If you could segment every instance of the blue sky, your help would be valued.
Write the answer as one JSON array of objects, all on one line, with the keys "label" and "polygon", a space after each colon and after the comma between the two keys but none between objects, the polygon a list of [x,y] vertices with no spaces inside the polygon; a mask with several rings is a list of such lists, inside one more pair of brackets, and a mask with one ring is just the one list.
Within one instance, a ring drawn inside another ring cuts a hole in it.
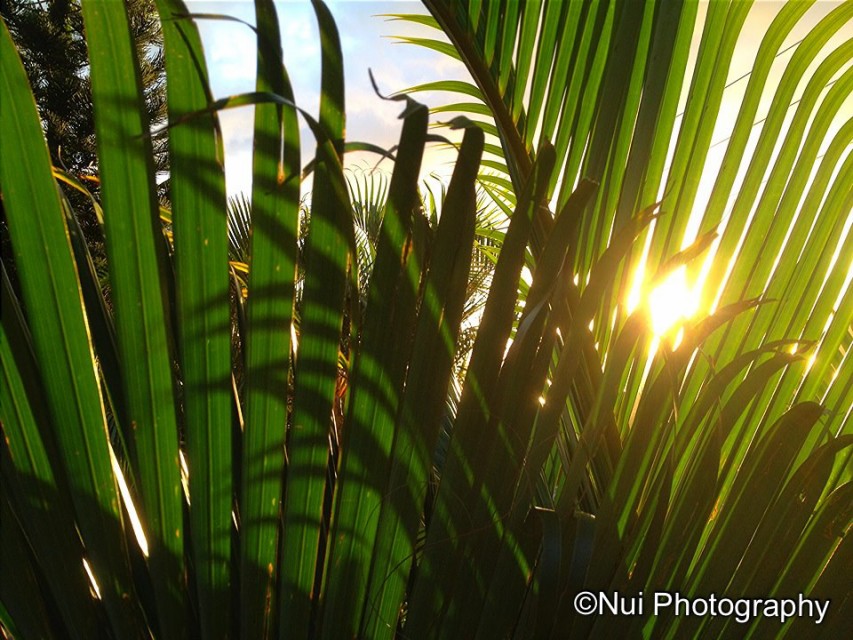
[{"label": "blue sky", "polygon": [[[417,1],[333,0],[328,3],[338,25],[345,62],[347,140],[372,142],[387,148],[397,143],[401,124],[397,117],[401,110],[401,103],[379,100],[370,85],[368,69],[372,69],[382,92],[391,93],[420,83],[444,79],[470,79],[461,62],[421,47],[395,42],[391,35],[420,35],[442,37],[437,31],[381,17],[393,13],[426,13],[423,5]],[[292,82],[297,103],[313,114],[318,113],[320,68],[319,39],[315,16],[310,4],[300,0],[276,2],[281,28],[285,63]],[[212,88],[217,98],[254,90],[255,56],[255,35],[248,27],[234,22],[200,20],[199,25],[210,67]],[[226,147],[226,170],[229,194],[250,190],[253,109],[248,107],[224,112],[220,115]],[[252,1],[192,1],[187,3],[191,12],[230,15],[254,24],[254,7]],[[451,153],[433,147],[426,154],[425,173],[435,170],[447,176],[450,170]],[[355,165],[374,164],[377,156],[355,153],[346,160]],[[432,105],[447,103],[449,94],[420,94],[420,99]],[[314,147],[307,128],[303,127],[302,141],[305,161]],[[381,165],[390,171],[390,163]]]},{"label": "blue sky", "polygon": [[[340,32],[345,64],[347,126],[348,141],[367,141],[387,148],[397,143],[401,122],[396,118],[401,109],[400,104],[380,100],[371,89],[367,69],[372,69],[383,92],[390,93],[427,81],[470,78],[462,62],[421,47],[395,42],[392,36],[409,35],[442,38],[440,31],[383,18],[382,14],[427,12],[418,0],[327,0]],[[745,76],[751,69],[759,42],[783,3],[774,0],[755,1],[739,40],[728,76],[731,84],[725,91],[710,150],[696,200],[695,211],[682,243],[687,246],[694,238],[703,202],[707,201],[747,84]],[[313,10],[306,0],[277,1],[285,58],[297,102],[313,114],[318,112],[320,65],[319,39]],[[199,24],[211,72],[211,84],[217,97],[254,90],[255,56],[255,33],[239,23],[201,20]],[[220,114],[226,147],[226,170],[229,193],[249,192],[251,185],[252,107],[226,111]],[[254,24],[253,1],[193,0],[187,3],[192,12],[227,14]],[[839,3],[835,0],[817,1],[784,41],[782,49],[798,41],[824,16]],[[427,151],[422,176],[434,171],[445,177],[449,176],[455,153],[434,146]],[[826,140],[827,145],[853,108],[852,96],[833,123]],[[436,93],[416,96],[432,107],[449,103],[453,95]],[[806,78],[824,56],[850,36],[842,29],[824,48]],[[765,116],[776,87],[772,80],[766,86],[758,116]],[[355,154],[347,157],[347,164],[373,166],[377,157]],[[302,129],[303,157],[306,162],[314,148],[307,127]],[[794,52],[790,50],[778,57],[772,73],[778,78]],[[693,51],[688,66],[688,83],[701,31],[701,27],[695,30]],[[761,127],[756,126],[747,153],[751,153]],[[454,132],[443,129],[440,133],[458,139]],[[386,160],[380,167],[389,172],[392,166]],[[684,85],[682,108],[688,94]],[[446,116],[433,116],[432,120],[446,120]],[[705,14],[705,3],[701,3],[700,16]]]}]

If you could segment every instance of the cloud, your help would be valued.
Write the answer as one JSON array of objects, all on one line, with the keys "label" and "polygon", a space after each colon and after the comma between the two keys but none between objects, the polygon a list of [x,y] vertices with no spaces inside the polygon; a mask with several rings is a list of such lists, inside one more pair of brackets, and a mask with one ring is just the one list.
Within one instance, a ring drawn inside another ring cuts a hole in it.
[{"label": "cloud", "polygon": [[[337,23],[344,57],[348,140],[369,142],[387,149],[398,142],[402,123],[397,117],[402,109],[401,103],[384,101],[375,94],[368,77],[368,68],[372,70],[383,93],[392,93],[423,82],[439,79],[470,79],[462,63],[439,53],[411,45],[401,45],[389,36],[443,37],[436,30],[400,21],[391,21],[380,14],[426,12],[421,4],[410,0],[362,1],[329,1],[329,7]],[[297,103],[315,116],[319,110],[321,65],[320,41],[316,18],[309,2],[295,0],[277,1],[284,59]],[[254,32],[246,26],[232,21],[200,20],[199,25],[210,73],[212,89],[216,98],[254,90],[256,69]],[[230,194],[251,190],[251,172],[253,109],[249,107],[221,112],[220,119],[224,139],[227,187]],[[190,12],[230,15],[254,25],[254,6],[251,1],[188,1]],[[449,176],[455,152],[430,148],[425,155],[424,175],[436,171]],[[313,155],[314,140],[304,125],[301,132],[304,163]],[[444,104],[452,99],[448,93],[420,94],[417,99],[433,105]],[[346,156],[345,163],[366,163],[373,167],[377,160],[376,155],[359,153]]]},{"label": "cloud", "polygon": [[223,144],[225,151],[225,168],[227,193],[231,195],[241,192],[247,193],[251,192],[254,107],[240,107],[219,112],[219,120],[223,135]]}]

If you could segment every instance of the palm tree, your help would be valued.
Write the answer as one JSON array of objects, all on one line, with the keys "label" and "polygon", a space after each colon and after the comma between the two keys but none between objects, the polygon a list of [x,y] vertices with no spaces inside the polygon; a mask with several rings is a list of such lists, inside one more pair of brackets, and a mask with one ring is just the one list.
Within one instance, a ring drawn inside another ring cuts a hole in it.
[{"label": "palm tree", "polygon": [[[566,260],[568,273],[576,274],[555,352],[544,363],[536,386],[507,403],[501,373],[481,371],[490,384],[469,374],[453,436],[455,453],[445,470],[410,601],[412,634],[497,637],[525,617],[537,615],[537,635],[616,635],[615,619],[578,619],[569,600],[580,589],[779,595],[798,587],[842,598],[844,586],[827,567],[843,567],[844,552],[832,553],[848,525],[849,511],[842,505],[850,477],[849,257],[839,254],[849,227],[850,125],[839,110],[850,95],[849,42],[829,52],[822,48],[853,19],[851,6],[835,6],[799,43],[780,80],[769,72],[788,35],[813,3],[790,3],[780,10],[761,42],[733,128],[724,155],[706,202],[697,202],[697,189],[706,170],[715,171],[708,157],[732,58],[751,3],[709,3],[703,22],[697,3],[424,1],[432,16],[395,16],[443,31],[477,84],[437,81],[409,91],[450,91],[463,101],[440,107],[486,121],[488,165],[519,188],[528,179],[544,144],[553,143],[557,165],[547,189],[560,219],[576,215]],[[636,305],[637,272],[646,292],[686,264],[689,281],[707,300],[697,317],[656,337]],[[639,617],[631,631],[663,637],[734,633],[731,621]],[[838,524],[811,573],[800,573],[799,557],[812,544],[816,517],[836,518]],[[560,525],[541,523],[544,537],[524,548],[530,498]],[[556,227],[544,211],[536,221],[528,262],[538,265],[544,259],[541,239]],[[564,209],[583,178],[600,183],[595,200],[582,210]],[[702,29],[684,112],[677,113],[693,34]],[[770,478],[759,482],[754,470],[767,463],[781,440],[795,439]],[[812,496],[791,530],[780,523],[793,515],[785,501],[792,492]],[[538,592],[537,571],[551,579],[549,595],[520,610],[507,605]],[[542,562],[562,544],[562,571],[547,574]],[[619,266],[609,256],[628,235],[638,237]],[[758,120],[759,99],[766,88],[774,98],[766,119]],[[497,485],[507,482],[508,467],[518,486],[496,503]],[[541,405],[506,415],[506,407],[538,398]],[[693,210],[700,214],[691,249],[686,231]],[[407,39],[447,53],[439,38]],[[761,125],[755,150],[744,153],[755,125]],[[494,451],[484,451],[482,428],[488,425]],[[660,215],[634,217],[658,200]],[[506,375],[518,375],[514,359],[506,356]],[[774,633],[771,624],[754,624],[751,632]],[[710,257],[696,260],[717,232]],[[490,543],[498,523],[508,529]],[[814,59],[821,63],[811,75],[804,75]],[[471,501],[484,504],[474,516]]]},{"label": "palm tree", "polygon": [[[423,213],[417,180],[427,136],[428,109],[404,96],[402,131],[368,280],[359,271],[354,209],[342,165],[345,106],[338,30],[322,2],[314,2],[322,43],[321,108],[317,119],[294,106],[273,2],[257,0],[258,91],[212,102],[196,26],[180,0],[160,0],[168,90],[172,217],[165,234],[157,203],[151,140],[125,4],[84,0],[112,305],[105,305],[53,172],[27,78],[5,24],[0,35],[0,186],[20,282],[20,300],[4,278],[0,342],[1,516],[0,628],[11,637],[611,637],[774,637],[807,629],[813,620],[656,615],[583,617],[572,606],[578,592],[677,591],[688,598],[803,595],[831,602],[820,630],[840,634],[847,619],[850,515],[849,352],[849,299],[844,268],[834,268],[849,206],[848,126],[832,140],[811,183],[807,177],[827,120],[849,92],[849,71],[831,86],[811,124],[808,114],[851,52],[846,44],[819,66],[786,135],[779,137],[783,106],[770,113],[742,181],[735,180],[767,65],[803,8],[786,4],[759,53],[735,131],[695,242],[680,246],[732,47],[746,13],[742,3],[711,3],[671,168],[665,167],[696,9],[694,4],[449,2],[427,4],[471,71],[495,124],[481,128],[461,118],[464,136],[435,228]],[[217,111],[245,104],[256,105],[247,298],[234,293]],[[680,342],[626,302],[649,226],[655,224],[644,264],[653,284],[683,269],[692,281],[726,213],[709,282],[726,282],[713,309],[684,322]],[[509,206],[485,302],[461,383],[453,375],[470,279],[480,166],[493,175],[479,180]],[[299,117],[307,120],[316,146],[309,232],[302,239]],[[851,20],[843,4],[808,34],[788,68],[802,74],[815,47]],[[758,189],[777,138],[784,144],[763,190]],[[778,104],[787,107],[792,80],[782,79]],[[734,255],[731,274],[718,257]]]}]

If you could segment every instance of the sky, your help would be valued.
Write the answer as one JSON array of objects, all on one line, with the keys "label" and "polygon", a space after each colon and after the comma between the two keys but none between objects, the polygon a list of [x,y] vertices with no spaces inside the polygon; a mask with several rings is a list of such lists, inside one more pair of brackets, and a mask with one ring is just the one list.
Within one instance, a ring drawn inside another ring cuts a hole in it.
[{"label": "sky", "polygon": [[[347,140],[371,142],[387,148],[397,143],[401,124],[397,118],[401,104],[379,99],[369,83],[368,69],[372,69],[382,92],[391,93],[424,82],[449,79],[471,80],[462,63],[438,52],[395,41],[393,36],[410,35],[443,38],[439,32],[382,16],[397,13],[428,13],[418,0],[327,0],[339,27],[345,63]],[[318,30],[313,10],[306,0],[281,0],[276,3],[281,27],[284,57],[298,104],[314,114],[318,112],[320,63]],[[199,26],[206,51],[216,98],[254,90],[255,35],[247,26],[232,22],[199,20]],[[732,85],[725,90],[720,116],[708,160],[708,180],[701,186],[698,200],[712,187],[714,168],[721,162],[725,139],[731,131],[747,83],[746,78],[733,82],[750,71],[759,42],[782,3],[777,1],[757,0],[750,11],[728,75]],[[226,146],[226,174],[229,194],[251,189],[251,146],[253,107],[224,111],[220,115]],[[224,14],[254,23],[254,8],[252,0],[189,0],[190,12]],[[834,0],[818,0],[785,41],[783,48],[798,41],[814,24],[839,3]],[[434,170],[449,177],[454,154],[435,145],[426,154],[424,174]],[[420,93],[416,97],[431,106],[449,103],[452,94]],[[359,166],[374,166],[377,157],[356,153],[346,161]],[[778,57],[773,73],[779,77],[793,53],[793,49]],[[303,127],[303,146],[306,162],[313,147],[307,127]],[[851,34],[841,31],[824,50],[830,51]],[[767,90],[758,113],[765,115],[773,92]],[[701,30],[697,28],[689,68],[693,63]],[[840,118],[831,129],[829,138],[845,120]],[[853,113],[853,101],[849,101],[842,113]],[[455,139],[446,128],[440,132]],[[390,171],[388,160],[380,167]],[[681,106],[688,94],[685,86]],[[433,122],[445,119],[434,115]]]},{"label": "sky", "polygon": [[[402,122],[396,118],[402,110],[402,103],[384,101],[376,95],[370,83],[368,69],[372,70],[381,91],[386,95],[421,83],[444,79],[471,80],[463,64],[447,56],[417,46],[393,41],[393,35],[425,35],[441,37],[437,31],[382,17],[386,13],[427,13],[418,1],[332,0],[328,5],[338,25],[345,65],[347,141],[371,142],[387,149],[397,143]],[[319,105],[320,51],[316,19],[310,3],[298,0],[276,2],[281,27],[284,59],[293,87],[296,102],[310,113],[317,114]],[[245,26],[234,22],[200,20],[198,24],[205,47],[214,95],[218,98],[254,90],[255,58],[255,33]],[[226,150],[226,180],[229,194],[250,191],[253,107],[221,111],[220,116]],[[251,0],[238,1],[192,1],[187,3],[190,12],[226,14],[254,24],[254,8]],[[425,157],[425,172],[436,171],[449,177],[453,154],[432,144]],[[379,159],[376,155],[360,153],[347,156],[347,164],[373,167]],[[309,130],[303,125],[301,137],[304,161],[309,159],[314,147]],[[417,98],[430,105],[446,104],[449,94],[423,93]],[[452,139],[458,137],[445,129],[442,134]],[[379,166],[390,172],[390,160]],[[431,121],[444,121],[436,115]]]},{"label": "sky", "polygon": [[[401,103],[381,100],[372,90],[367,71],[371,68],[383,93],[392,93],[421,83],[439,80],[471,80],[462,62],[425,48],[395,41],[395,35],[443,38],[439,31],[390,19],[386,14],[428,13],[418,0],[326,0],[339,28],[345,64],[347,140],[370,142],[388,149],[399,140]],[[691,218],[681,245],[688,246],[693,240],[730,136],[760,41],[783,3],[776,0],[755,0],[736,47],[721,108]],[[314,11],[306,0],[276,1],[281,28],[284,58],[298,104],[315,115],[318,111],[320,68],[319,38]],[[199,26],[206,51],[215,98],[254,90],[255,34],[246,26],[234,22],[199,20]],[[247,107],[220,112],[226,152],[226,179],[229,194],[250,193],[253,108]],[[190,12],[224,14],[254,23],[253,1],[188,1]],[[794,53],[795,46],[777,56],[758,111],[758,122],[745,154],[751,154],[761,129],[760,120],[767,114],[778,80]],[[815,24],[840,3],[835,0],[818,0],[783,42],[780,51],[798,42]],[[435,172],[447,180],[452,170],[454,153],[434,144],[426,151],[422,176]],[[807,80],[823,58],[853,34],[843,28],[830,41],[804,76]],[[853,97],[849,97],[828,131],[824,149],[853,111]],[[679,111],[683,110],[702,27],[696,29]],[[373,167],[377,162],[376,155],[350,154],[344,161],[349,166]],[[430,106],[448,104],[453,94],[419,93],[416,97]],[[303,164],[309,160],[314,146],[306,126],[302,128]],[[805,81],[798,88],[787,120],[793,118],[796,103],[804,88]],[[438,132],[458,141],[458,133],[444,128]],[[391,172],[391,162],[383,161],[379,169]],[[432,115],[431,122],[444,121],[446,116]],[[704,15],[707,3],[700,3],[700,20]],[[310,182],[302,188],[310,191]]]}]

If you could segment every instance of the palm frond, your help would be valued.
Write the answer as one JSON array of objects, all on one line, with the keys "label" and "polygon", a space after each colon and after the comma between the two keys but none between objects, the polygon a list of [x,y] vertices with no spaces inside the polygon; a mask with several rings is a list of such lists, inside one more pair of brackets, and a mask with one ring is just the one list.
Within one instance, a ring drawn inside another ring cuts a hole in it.
[{"label": "palm frond", "polygon": [[[661,3],[428,0],[431,15],[409,18],[431,34],[406,38],[464,61],[475,83],[441,81],[414,88],[465,94],[448,108],[473,116],[451,118],[464,134],[451,181],[419,183],[429,128],[428,108],[405,96],[391,176],[343,169],[344,151],[372,146],[346,142],[343,60],[337,27],[323,2],[313,1],[321,38],[320,112],[316,118],[295,103],[282,59],[280,26],[273,1],[257,0],[254,29],[258,59],[255,92],[212,101],[196,19],[179,0],[158,0],[168,87],[171,210],[160,206],[138,62],[124,3],[83,0],[100,146],[98,159],[112,304],[107,305],[63,185],[79,187],[53,168],[27,77],[5,23],[0,30],[0,200],[18,285],[3,275],[0,332],[0,531],[0,634],[30,637],[463,638],[543,637],[768,638],[809,634],[814,619],[681,615],[672,609],[626,616],[579,614],[576,594],[678,594],[687,598],[811,598],[824,609],[823,633],[841,635],[848,618],[853,437],[849,236],[853,167],[845,106],[853,90],[850,41],[824,51],[853,20],[850,2],[826,11],[784,61],[779,58],[810,2],[782,5],[754,57],[732,130],[715,141],[732,62],[749,12],[749,2]],[[245,104],[255,108],[252,194],[226,199],[217,111]],[[705,289],[698,309],[660,321],[662,291],[691,296],[684,284]],[[308,125],[315,158],[301,167],[300,119]],[[726,144],[718,167],[710,155]]]}]

